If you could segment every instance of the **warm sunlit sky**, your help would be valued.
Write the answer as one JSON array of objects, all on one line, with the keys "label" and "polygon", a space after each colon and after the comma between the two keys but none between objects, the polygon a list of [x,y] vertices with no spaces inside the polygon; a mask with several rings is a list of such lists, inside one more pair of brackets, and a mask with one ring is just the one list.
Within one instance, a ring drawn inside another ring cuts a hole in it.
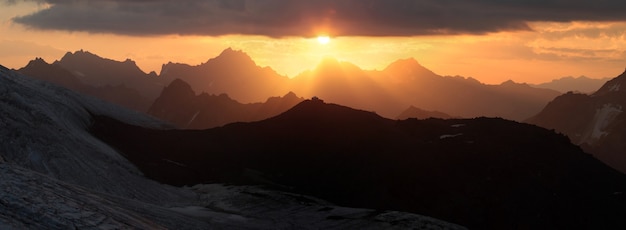
[{"label": "warm sunlit sky", "polygon": [[[117,60],[132,59],[145,71],[160,71],[161,65],[170,61],[196,65],[216,56],[227,47],[246,51],[260,66],[270,66],[278,72],[291,77],[318,64],[323,57],[329,56],[353,63],[365,69],[381,69],[396,59],[413,57],[426,67],[441,75],[458,75],[475,78],[485,83],[498,84],[509,79],[519,82],[539,83],[566,76],[614,77],[623,72],[626,62],[626,1],[611,0],[589,1],[578,0],[512,1],[484,0],[479,1],[397,0],[320,0],[316,1],[284,0],[144,0],[140,1],[108,0],[0,0],[0,64],[12,68],[19,68],[35,57],[42,57],[49,62],[60,59],[65,52],[83,49],[104,57]],[[326,35],[331,38],[327,44],[319,43],[318,36]]]}]

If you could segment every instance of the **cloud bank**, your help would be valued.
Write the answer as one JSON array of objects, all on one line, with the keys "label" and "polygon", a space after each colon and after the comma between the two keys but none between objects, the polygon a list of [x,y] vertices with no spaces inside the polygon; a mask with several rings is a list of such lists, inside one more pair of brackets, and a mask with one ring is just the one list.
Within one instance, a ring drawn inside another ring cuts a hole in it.
[{"label": "cloud bank", "polygon": [[[618,0],[506,0],[479,0],[473,1],[459,0],[304,0],[100,0],[35,0],[51,6],[32,14],[13,18],[14,22],[36,29],[47,30],[81,31],[92,33],[108,33],[139,36],[168,35],[168,34],[217,36],[233,34],[260,35],[274,37],[297,36],[314,36],[320,33],[327,33],[333,36],[408,36],[431,35],[480,34],[504,31],[532,30],[528,24],[532,22],[609,21],[626,21],[626,1]],[[16,0],[3,0],[7,2],[20,3]]]}]

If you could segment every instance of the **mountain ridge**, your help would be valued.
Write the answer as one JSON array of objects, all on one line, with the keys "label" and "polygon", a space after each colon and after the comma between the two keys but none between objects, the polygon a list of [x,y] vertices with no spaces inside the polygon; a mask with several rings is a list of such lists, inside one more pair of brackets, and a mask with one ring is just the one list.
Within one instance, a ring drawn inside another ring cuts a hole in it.
[{"label": "mountain ridge", "polygon": [[[0,229],[94,229],[215,229],[286,229],[295,227],[321,229],[329,229],[338,226],[357,229],[396,229],[417,228],[466,229],[460,226],[429,217],[411,213],[342,207],[311,196],[271,190],[259,187],[216,184],[200,184],[183,188],[166,185],[146,178],[144,173],[127,159],[128,155],[91,134],[90,127],[99,123],[99,117],[106,117],[115,121],[153,130],[172,130],[171,126],[154,118],[39,80],[18,73],[0,65],[0,126],[0,184]],[[182,165],[161,159],[167,166],[180,169]],[[167,142],[178,140],[175,136]]]},{"label": "mountain ridge", "polygon": [[[581,228],[626,226],[623,216],[626,212],[625,199],[620,191],[626,190],[626,176],[601,163],[571,143],[567,137],[537,126],[497,118],[404,120],[396,121],[384,118],[374,113],[325,102],[320,99],[311,99],[302,102],[280,115],[261,121],[246,123],[235,123],[201,131],[167,130],[159,131],[133,127],[98,116],[90,132],[122,151],[149,177],[165,183],[181,185],[203,181],[257,184],[312,195],[348,206],[400,210],[423,213],[478,229],[501,229],[511,225],[523,228]],[[186,166],[187,170],[174,169],[158,162],[167,159]],[[126,140],[135,143],[157,143],[149,146],[125,144]],[[172,136],[178,137],[176,143],[166,141]]]},{"label": "mountain ridge", "polygon": [[262,120],[279,114],[287,110],[303,100],[291,92],[282,97],[270,97],[265,102],[249,103],[243,104],[231,98],[226,94],[215,95],[206,93],[196,94],[188,83],[180,79],[176,79],[166,86],[161,94],[148,109],[148,114],[172,123],[180,128],[189,129],[204,129],[216,127],[235,122],[246,122]]},{"label": "mountain ridge", "polygon": [[131,60],[121,62],[100,58],[96,55],[83,51],[68,54],[60,61],[67,62],[75,56],[85,56],[89,59],[103,59],[88,65],[131,66],[138,74],[117,73],[109,69],[107,74],[101,73],[88,73],[84,68],[72,67],[71,72],[84,74],[86,78],[108,79],[110,74],[117,76],[108,83],[114,86],[121,81],[130,88],[138,91],[151,100],[155,100],[165,86],[175,79],[180,78],[189,83],[195,92],[219,95],[225,93],[235,100],[244,103],[262,102],[268,98],[282,95],[290,91],[306,98],[319,97],[327,101],[376,112],[386,117],[394,117],[411,105],[428,110],[434,110],[463,117],[475,117],[480,116],[501,117],[521,121],[537,113],[548,101],[558,96],[559,92],[523,86],[513,87],[508,84],[494,85],[483,84],[472,78],[440,76],[421,65],[414,58],[400,59],[391,63],[384,70],[364,70],[351,63],[339,61],[331,57],[321,60],[316,68],[302,73],[290,79],[277,73],[269,67],[260,67],[245,52],[228,48],[214,58],[195,66],[171,63],[163,65],[160,75],[142,73]]}]

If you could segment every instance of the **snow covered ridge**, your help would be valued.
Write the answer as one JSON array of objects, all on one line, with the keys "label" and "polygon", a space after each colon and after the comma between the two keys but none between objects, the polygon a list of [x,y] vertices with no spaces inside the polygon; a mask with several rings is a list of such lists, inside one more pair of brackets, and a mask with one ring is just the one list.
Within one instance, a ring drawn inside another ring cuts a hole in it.
[{"label": "snow covered ridge", "polygon": [[81,95],[72,91],[18,74],[3,67],[0,71],[0,129],[0,136],[3,140],[0,144],[0,154],[4,161],[30,169],[69,183],[82,186],[99,192],[156,203],[164,201],[185,201],[194,196],[143,178],[142,173],[132,164],[113,149],[87,132],[91,122],[91,113],[109,116],[127,122],[149,127],[167,127],[163,123],[155,119],[106,103],[94,98]]},{"label": "snow covered ridge", "polygon": [[[465,229],[459,226],[419,215],[400,212],[378,212],[371,210],[338,207],[316,199],[295,194],[282,193],[250,187],[203,185],[192,188],[181,188],[165,185],[146,179],[138,169],[112,148],[90,134],[87,130],[92,124],[92,115],[103,115],[128,123],[153,128],[169,128],[167,124],[152,118],[51,84],[26,77],[0,66],[0,229],[74,229],[78,228],[135,229],[274,229],[278,226],[283,228],[314,229],[352,228],[369,229],[400,229],[409,228],[432,229]],[[302,200],[310,201],[303,205]]]}]

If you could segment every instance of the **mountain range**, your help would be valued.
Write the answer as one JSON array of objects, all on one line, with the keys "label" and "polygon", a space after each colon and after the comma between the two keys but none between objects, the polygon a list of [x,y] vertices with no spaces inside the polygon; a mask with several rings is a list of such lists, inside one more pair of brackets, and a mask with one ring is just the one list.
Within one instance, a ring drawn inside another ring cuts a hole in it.
[{"label": "mountain range", "polygon": [[[531,86],[510,82],[491,87],[468,78],[439,76],[422,67],[413,59],[402,60],[382,71],[364,71],[348,63],[327,58],[315,69],[290,82],[309,82],[321,96],[302,101],[276,116],[252,122],[238,122],[203,130],[177,130],[167,123],[145,115],[0,67],[0,126],[0,194],[0,228],[166,228],[187,229],[220,228],[236,229],[315,228],[404,229],[408,228],[465,229],[461,225],[476,229],[520,228],[525,229],[626,229],[626,175],[607,166],[572,143],[568,137],[538,126],[498,118],[399,120],[387,119],[373,112],[325,102],[329,98],[360,103],[362,98],[348,96],[367,97],[366,92],[353,89],[354,94],[330,91],[353,85],[369,89],[384,88],[392,85],[375,85],[378,81],[395,82],[396,91],[382,90],[375,93],[381,103],[404,94],[412,83],[421,82],[437,89],[481,89],[471,92],[481,94],[525,96]],[[607,99],[601,107],[591,107],[595,122],[590,137],[598,136],[602,140],[620,140],[619,132],[606,127],[620,127],[621,108],[621,85],[626,78],[624,74],[608,82],[593,95],[569,93],[556,98],[543,112],[568,95]],[[173,80],[161,94],[163,107],[189,100],[200,104],[214,99],[244,108],[246,104],[237,103],[224,94],[195,93],[183,80]],[[293,92],[283,97],[268,100],[263,105],[283,105],[269,101],[300,101]],[[194,121],[193,115],[180,118],[184,122]],[[597,148],[592,144],[582,144],[585,149]],[[40,63],[47,68],[61,65]],[[199,112],[203,107],[184,110]],[[580,108],[583,117],[588,108]],[[457,84],[437,84],[451,81]]]},{"label": "mountain range", "polygon": [[305,99],[299,98],[291,91],[282,97],[272,97],[261,103],[253,103],[243,104],[231,99],[227,94],[211,95],[204,93],[197,95],[189,84],[180,79],[176,79],[169,84],[155,101],[148,111],[148,114],[176,125],[178,128],[187,129],[204,129],[216,127],[235,122],[246,122],[263,120],[277,115],[288,110]]},{"label": "mountain range", "polygon": [[[461,117],[491,116],[521,121],[538,113],[546,104],[561,93],[553,90],[534,88],[526,84],[515,83],[510,81],[499,85],[489,85],[483,84],[472,78],[440,76],[422,66],[414,59],[398,60],[382,70],[363,70],[356,65],[331,58],[323,59],[316,68],[290,78],[278,74],[269,67],[259,67],[245,52],[229,49],[225,50],[218,56],[196,66],[177,63],[164,64],[159,74],[142,72],[132,60],[116,61],[99,57],[86,51],[69,52],[60,60],[52,64],[63,68],[84,84],[96,87],[109,86],[123,86],[136,91],[142,96],[153,102],[159,95],[164,87],[176,79],[180,79],[188,83],[194,92],[216,95],[224,94],[241,103],[264,102],[267,98],[280,96],[290,91],[305,98],[318,97],[330,102],[375,112],[385,117],[396,117],[410,105],[426,110],[439,111]],[[143,99],[136,99],[142,101],[141,106],[127,106],[143,112],[152,103],[145,103]],[[60,84],[74,84],[61,80],[55,80]],[[36,75],[42,79],[50,78],[49,76]],[[32,70],[32,72],[46,72],[42,71]]]},{"label": "mountain range", "polygon": [[17,71],[23,74],[42,80],[53,83],[84,94],[88,95],[138,111],[145,112],[153,101],[150,98],[143,95],[136,89],[130,88],[123,84],[115,85],[107,84],[103,84],[99,86],[87,84],[82,81],[78,74],[73,73],[56,62],[48,65],[42,58],[36,58],[28,63],[25,67],[21,68]]},{"label": "mountain range", "polygon": [[537,115],[527,120],[527,122],[548,128],[553,129],[568,135],[572,142],[581,145],[584,149],[611,166],[626,173],[626,145],[624,141],[626,137],[626,115],[624,115],[623,110],[626,106],[626,93],[622,87],[622,85],[626,86],[626,71],[620,75],[608,81],[597,91],[589,95],[580,93],[569,92],[556,98],[552,101]]},{"label": "mountain range", "polygon": [[590,94],[596,91],[609,80],[612,78],[593,79],[583,76],[577,77],[573,77],[565,77],[553,80],[549,82],[538,84],[532,84],[530,85],[537,88],[541,88],[552,89],[564,93],[571,91],[574,92]]}]

